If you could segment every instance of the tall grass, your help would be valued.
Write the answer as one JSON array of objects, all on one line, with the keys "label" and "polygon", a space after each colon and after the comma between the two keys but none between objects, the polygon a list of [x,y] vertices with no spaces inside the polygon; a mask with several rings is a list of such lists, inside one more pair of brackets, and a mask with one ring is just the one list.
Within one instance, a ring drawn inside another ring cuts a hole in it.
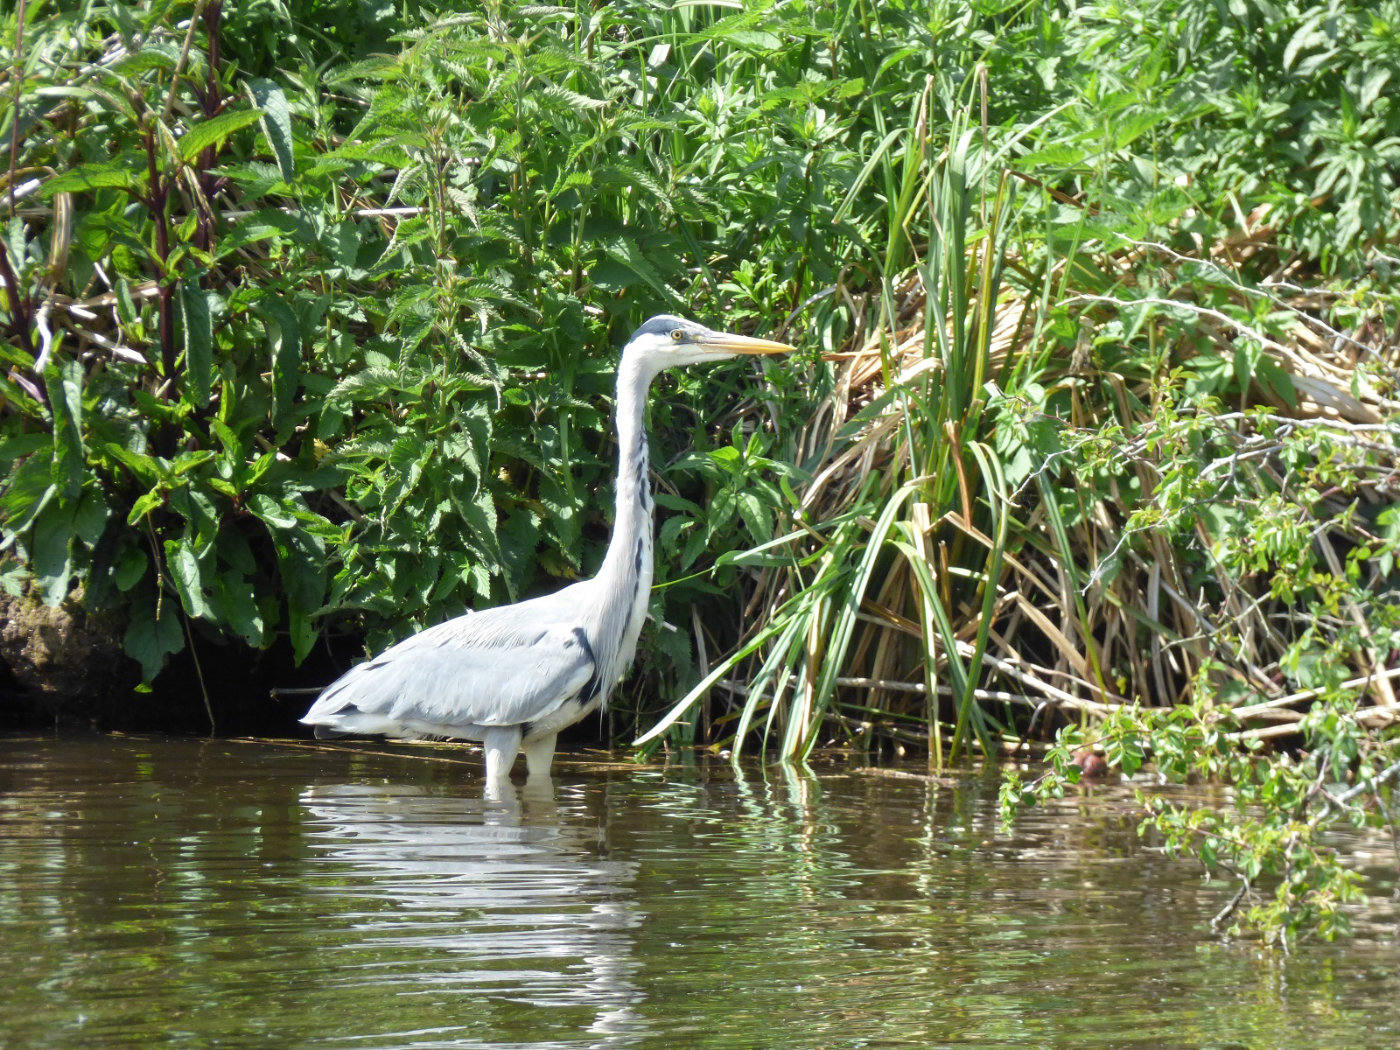
[{"label": "tall grass", "polygon": [[[989,88],[1019,33],[1013,22],[963,81],[929,77],[890,130],[888,109],[837,214],[845,219],[866,194],[883,206],[856,224],[869,283],[857,309],[857,335],[799,447],[815,451],[787,533],[726,560],[756,570],[756,627],[638,741],[653,749],[702,706],[712,746],[805,758],[822,741],[869,752],[925,748],[934,765],[1055,735],[1049,769],[1027,785],[1013,769],[1004,795],[1008,808],[1066,790],[1093,749],[1130,774],[1150,757],[1163,777],[1228,779],[1241,809],[1233,816],[1142,797],[1146,821],[1169,845],[1240,881],[1216,924],[1255,927],[1284,944],[1302,932],[1335,935],[1362,889],[1325,840],[1337,821],[1394,826],[1397,616],[1393,513],[1400,306],[1391,276],[1396,261],[1358,214],[1389,230],[1400,219],[1392,177],[1371,162],[1392,153],[1398,112],[1374,92],[1398,67],[1394,21],[1372,20],[1336,110],[1291,72],[1337,56],[1337,38],[1318,34],[1318,11],[1299,6],[1264,34],[1255,59],[1280,74],[1290,107],[1256,108],[1262,82],[1233,83],[1200,105],[1186,103],[1212,53],[1227,61],[1254,24],[1220,26],[1201,5],[1175,4],[1154,13],[1204,48],[1193,64],[1145,20],[1131,41],[1080,12],[1066,18],[1089,46],[1075,61],[1099,59],[1082,93],[997,122]],[[1214,152],[1251,122],[1307,112],[1309,162],[1267,154],[1229,191],[1230,158]],[[1333,195],[1341,169],[1331,150],[1341,129],[1354,138],[1350,188]],[[1325,191],[1305,203],[1261,187],[1312,176]],[[1110,42],[1126,46],[1142,73],[1101,61]],[[1293,763],[1259,760],[1271,740],[1297,748]],[[1335,5],[1331,15],[1358,26],[1362,9]],[[1329,778],[1357,782],[1339,796],[1322,789]],[[1075,171],[1043,178],[1046,162]]]},{"label": "tall grass", "polygon": [[[728,716],[710,715],[715,746],[745,747],[752,728],[785,756],[805,755],[820,740],[926,746],[940,762],[1014,724],[1037,732],[1139,703],[1167,706],[1222,693],[1246,719],[1246,740],[1296,733],[1307,717],[1290,699],[1361,682],[1369,726],[1388,724],[1394,697],[1386,673],[1389,612],[1367,612],[1389,589],[1390,555],[1365,572],[1357,567],[1389,544],[1384,492],[1364,477],[1388,478],[1395,305],[1387,255],[1349,218],[1360,208],[1391,229],[1397,211],[1371,188],[1331,197],[1334,158],[1316,151],[1307,170],[1330,188],[1308,207],[1257,188],[1297,177],[1297,157],[1262,155],[1245,180],[1255,198],[1209,197],[1241,169],[1200,136],[1202,125],[1232,143],[1282,109],[1249,109],[1264,84],[1237,69],[1201,102],[1201,72],[1243,51],[1255,23],[1221,23],[1201,4],[1158,4],[1152,16],[1115,30],[1087,8],[1051,24],[1058,70],[1092,68],[1092,77],[1037,96],[1007,63],[1031,38],[1028,22],[1003,22],[962,78],[924,77],[901,109],[872,114],[869,150],[835,214],[852,222],[869,282],[858,307],[854,346],[799,447],[815,451],[791,531],[730,560],[758,570],[755,632],[641,739],[652,745],[713,689]],[[1322,151],[1333,118],[1385,154],[1398,113],[1383,103],[1351,122],[1348,98],[1370,99],[1397,57],[1380,20],[1357,52],[1381,63],[1370,74],[1350,65],[1340,110],[1291,73],[1331,54],[1310,8],[1297,7],[1264,33],[1259,59],[1284,77],[1283,95],[1312,121],[1306,149]],[[1164,27],[1184,33],[1202,53],[1173,52]],[[1357,273],[1369,275],[1331,286],[1326,269]],[[1366,21],[1360,8],[1340,6],[1337,18]],[[1343,236],[1319,251],[1322,226]],[[1128,49],[1122,65],[1103,58],[1114,46]],[[1339,468],[1338,449],[1361,460]]]},{"label": "tall grass", "polygon": [[[955,753],[972,736],[989,750],[994,717],[973,700],[988,639],[986,617],[974,625],[966,653],[959,647],[963,605],[984,606],[991,602],[1005,544],[1004,480],[985,433],[988,388],[998,369],[992,360],[1012,192],[1004,175],[987,177],[988,157],[975,146],[977,132],[956,109],[945,146],[929,138],[930,106],[940,103],[932,79],[914,101],[900,135],[887,134],[847,196],[850,201],[871,177],[881,177],[887,193],[886,252],[871,262],[889,261],[901,244],[922,253],[912,282],[900,288],[898,271],[880,274],[876,329],[856,357],[876,361],[886,393],[850,419],[818,415],[843,447],[805,490],[800,518],[810,518],[812,507],[858,506],[815,527],[809,524],[734,560],[763,570],[759,593],[768,612],[760,635],[722,662],[641,741],[656,739],[716,682],[729,677],[763,642],[766,654],[753,673],[744,675],[744,699],[732,732],[734,745],[742,749],[750,726],[762,724],[764,741],[788,757],[806,757],[830,720],[845,717],[832,707],[839,684],[854,665],[870,661],[874,679],[895,666],[922,665],[926,696],[948,690],[958,711],[950,745]],[[909,346],[896,346],[902,318],[899,300],[919,288],[924,310],[944,322],[922,326],[916,360],[908,360]],[[936,557],[934,531],[951,520],[957,526],[951,563],[944,543]],[[884,438],[896,445],[895,458],[875,464],[869,459]],[[925,720],[935,754],[943,747],[935,716]],[[951,655],[945,667],[921,656],[940,649]],[[909,620],[900,615],[906,593],[916,603]]]}]

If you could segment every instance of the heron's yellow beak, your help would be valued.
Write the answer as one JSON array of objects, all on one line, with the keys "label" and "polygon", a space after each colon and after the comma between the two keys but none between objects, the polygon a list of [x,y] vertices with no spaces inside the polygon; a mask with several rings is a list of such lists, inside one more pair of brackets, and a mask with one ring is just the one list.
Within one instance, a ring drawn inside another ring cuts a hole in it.
[{"label": "heron's yellow beak", "polygon": [[737,354],[754,355],[771,355],[790,352],[796,349],[788,344],[765,339],[721,332],[711,332],[694,340],[702,348]]}]

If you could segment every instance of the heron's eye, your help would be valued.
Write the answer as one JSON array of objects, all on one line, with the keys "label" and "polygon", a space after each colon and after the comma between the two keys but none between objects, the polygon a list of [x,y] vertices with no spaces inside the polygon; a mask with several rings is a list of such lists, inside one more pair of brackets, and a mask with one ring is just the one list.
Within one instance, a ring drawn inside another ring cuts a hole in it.
[{"label": "heron's eye", "polygon": [[678,342],[682,341],[684,339],[684,335],[683,331],[679,329],[671,330],[670,336],[673,341]]}]

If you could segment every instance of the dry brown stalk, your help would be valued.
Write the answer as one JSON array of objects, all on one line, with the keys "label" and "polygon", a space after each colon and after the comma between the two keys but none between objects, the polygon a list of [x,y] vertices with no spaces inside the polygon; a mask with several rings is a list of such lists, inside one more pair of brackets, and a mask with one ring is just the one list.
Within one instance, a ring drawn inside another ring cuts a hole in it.
[{"label": "dry brown stalk", "polygon": [[[984,674],[1014,684],[1010,692],[976,685],[976,698],[1101,718],[1124,703],[1175,704],[1192,695],[1207,660],[1264,701],[1236,708],[1236,717],[1269,723],[1244,730],[1264,740],[1291,735],[1318,689],[1281,696],[1280,661],[1296,635],[1262,577],[1237,578],[1223,565],[1207,561],[1215,594],[1210,598],[1165,534],[1126,531],[1140,498],[1118,478],[1104,495],[1080,496],[1069,529],[1074,564],[1066,564],[1051,539],[1049,515],[1031,475],[1014,495],[1017,541],[1001,555],[999,579],[976,583],[995,588]],[[1208,465],[1202,478],[1224,486],[1254,475],[1286,490],[1293,482],[1278,460],[1288,441],[1310,430],[1333,447],[1355,450],[1337,469],[1351,472],[1361,501],[1389,506],[1400,483],[1400,445],[1388,420],[1400,406],[1389,389],[1400,353],[1394,334],[1367,315],[1343,331],[1332,312],[1342,298],[1308,286],[1296,265],[1280,267],[1263,286],[1248,286],[1235,275],[1239,261],[1270,248],[1268,209],[1256,209],[1233,238],[1191,254],[1150,242],[1101,260],[1127,289],[1136,287],[1135,263],[1149,254],[1224,286],[1235,303],[1223,309],[1169,294],[1120,300],[1109,294],[1083,293],[1056,305],[1081,309],[1087,339],[1043,380],[1069,392],[1069,419],[1049,421],[1066,433],[1064,462],[1078,462],[1077,444],[1111,421],[1128,430],[1162,401],[1162,386],[1152,378],[1113,374],[1099,367],[1090,335],[1125,304],[1156,310],[1163,338],[1180,342],[1168,364],[1199,353],[1202,337],[1232,357],[1242,340],[1254,345],[1288,374],[1299,397],[1291,406],[1257,381],[1237,405],[1209,420],[1216,440],[1233,442],[1234,452]],[[878,490],[888,494],[911,470],[902,414],[918,402],[896,397],[846,445],[832,446],[838,428],[886,393],[886,384],[913,386],[944,367],[928,334],[924,289],[913,276],[894,288],[895,321],[866,334],[838,356],[836,384],[800,442],[803,448],[832,450],[800,497],[813,522],[836,517],[852,505],[876,475]],[[925,667],[944,681],[948,670],[943,638],[924,621],[916,573],[896,558],[868,590],[838,686],[841,696],[858,692],[866,709],[910,710],[911,699],[926,700]],[[984,522],[987,497],[968,456],[953,455],[956,511],[911,502],[904,533],[937,582],[961,656],[968,659],[981,624],[981,609],[968,607],[957,574],[970,544],[985,554],[996,546]],[[994,304],[988,377],[1029,348],[1036,332],[1035,301],[1007,294]],[[1359,718],[1373,722],[1395,718],[1400,707],[1384,647],[1373,640],[1358,658],[1362,674],[1343,685],[1370,698]],[[1120,454],[1138,494],[1150,493],[1164,480],[1149,430]],[[1365,531],[1343,534],[1330,526],[1317,535],[1317,550],[1334,575],[1342,570],[1339,544],[1357,542]],[[1283,335],[1248,321],[1261,298],[1294,319]],[[1204,517],[1195,520],[1196,547],[1210,555],[1216,539]],[[945,438],[955,451],[974,438],[949,423]],[[769,595],[793,593],[780,572],[766,579]],[[1362,609],[1342,607],[1354,630],[1368,632]],[[865,317],[880,312],[861,304]]]}]

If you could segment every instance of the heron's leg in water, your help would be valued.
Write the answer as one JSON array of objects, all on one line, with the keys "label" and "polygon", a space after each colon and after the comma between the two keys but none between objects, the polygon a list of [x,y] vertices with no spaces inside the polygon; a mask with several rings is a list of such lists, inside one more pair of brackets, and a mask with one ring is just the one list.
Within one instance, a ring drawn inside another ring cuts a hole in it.
[{"label": "heron's leg in water", "polygon": [[508,784],[512,767],[520,748],[521,732],[518,726],[510,727],[494,727],[486,731],[482,738],[485,760],[486,785],[488,790],[499,784]]},{"label": "heron's leg in water", "polygon": [[546,734],[525,743],[524,749],[529,779],[543,778],[548,779],[557,739],[557,734]]}]

